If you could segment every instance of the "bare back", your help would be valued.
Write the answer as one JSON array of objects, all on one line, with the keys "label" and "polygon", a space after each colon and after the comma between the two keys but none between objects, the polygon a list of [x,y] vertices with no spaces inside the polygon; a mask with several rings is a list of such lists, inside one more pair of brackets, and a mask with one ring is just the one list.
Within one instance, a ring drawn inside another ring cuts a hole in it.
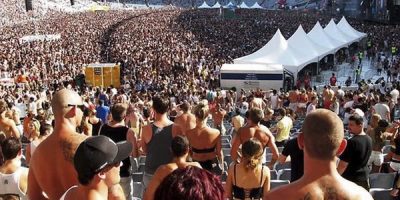
[{"label": "bare back", "polygon": [[246,127],[239,129],[238,137],[240,142],[240,144],[242,144],[246,141],[252,138],[256,138],[257,139],[262,143],[263,147],[265,147],[268,145],[270,138],[265,132],[266,130],[260,127]]},{"label": "bare back", "polygon": [[14,137],[19,138],[20,136],[18,132],[17,131],[16,126],[14,121],[10,119],[0,119],[0,132],[3,132],[5,134],[6,138]]},{"label": "bare back", "polygon": [[187,131],[192,129],[195,128],[196,124],[196,119],[194,115],[190,113],[184,113],[180,115],[175,119],[175,123],[179,125],[180,126],[183,133],[186,133]]},{"label": "bare back", "polygon": [[[73,166],[73,158],[78,145],[87,137],[81,134],[74,133],[64,134],[69,136],[60,137],[57,133],[53,133],[37,147],[35,154],[32,156],[29,177],[29,187],[28,192],[32,199],[41,199],[36,196],[39,191],[44,191],[50,199],[59,199],[63,194],[67,190],[72,186],[78,184],[77,174]],[[31,187],[33,183],[33,189]]]},{"label": "bare back", "polygon": [[218,149],[216,145],[220,144],[220,135],[219,130],[208,127],[200,128],[196,127],[196,128],[189,130],[186,135],[190,144],[191,147],[197,149],[208,149],[215,148],[215,152],[197,154],[193,153],[192,157],[194,160],[201,161],[212,159],[216,157]]},{"label": "bare back", "polygon": [[288,185],[277,188],[268,193],[263,199],[274,200],[274,199],[297,200],[316,200],[323,199],[346,200],[372,200],[372,198],[366,190],[355,184],[342,178],[338,173],[335,177],[331,176],[326,176],[316,179],[315,177],[309,178],[305,178],[303,177],[297,181]]}]

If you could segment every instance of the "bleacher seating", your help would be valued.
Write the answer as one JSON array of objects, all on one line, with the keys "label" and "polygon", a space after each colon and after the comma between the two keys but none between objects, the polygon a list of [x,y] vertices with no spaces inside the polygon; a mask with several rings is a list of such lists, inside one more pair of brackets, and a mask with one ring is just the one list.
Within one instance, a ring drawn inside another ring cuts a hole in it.
[{"label": "bleacher seating", "polygon": [[396,173],[374,173],[369,175],[370,188],[375,188],[390,189],[392,188]]},{"label": "bleacher seating", "polygon": [[291,178],[291,169],[282,169],[278,171],[278,179],[281,180],[289,180],[290,182]]},{"label": "bleacher seating", "polygon": [[390,194],[390,191],[392,190],[388,189],[376,188],[374,189],[370,189],[370,193],[372,196],[374,200],[391,200],[393,199]]},{"label": "bleacher seating", "polygon": [[278,178],[278,176],[277,171],[272,169],[271,171],[270,169],[270,180],[277,180]]},{"label": "bleacher seating", "polygon": [[270,188],[271,190],[277,187],[289,184],[291,182],[288,180],[271,180],[270,183]]}]

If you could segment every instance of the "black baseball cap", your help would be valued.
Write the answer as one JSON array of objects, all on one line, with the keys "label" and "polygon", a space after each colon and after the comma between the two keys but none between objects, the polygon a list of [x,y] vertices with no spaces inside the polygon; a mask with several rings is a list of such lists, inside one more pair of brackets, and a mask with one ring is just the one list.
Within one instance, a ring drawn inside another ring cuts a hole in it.
[{"label": "black baseball cap", "polygon": [[107,166],[116,164],[120,162],[126,158],[131,154],[132,150],[132,145],[130,142],[124,141],[116,143],[109,138],[105,136],[94,136],[88,138],[81,143],[77,149],[74,158],[74,166],[79,176],[80,175],[93,175],[99,172]]}]

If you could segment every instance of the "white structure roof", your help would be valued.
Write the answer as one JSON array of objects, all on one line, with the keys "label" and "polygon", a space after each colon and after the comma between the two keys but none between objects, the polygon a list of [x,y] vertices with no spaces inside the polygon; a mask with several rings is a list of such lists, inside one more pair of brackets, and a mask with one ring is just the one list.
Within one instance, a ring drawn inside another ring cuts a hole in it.
[{"label": "white structure roof", "polygon": [[198,7],[199,8],[211,8],[204,0],[203,4]]},{"label": "white structure roof", "polygon": [[245,4],[244,0],[238,7],[240,8],[244,8],[245,9],[250,8]]},{"label": "white structure roof", "polygon": [[235,59],[234,62],[236,64],[256,63],[261,64],[282,64],[288,70],[293,73],[297,72],[297,59],[293,50],[289,48],[288,44],[286,40],[281,33],[279,28],[276,33],[266,45],[257,51],[249,55],[239,58]]},{"label": "white structure roof", "polygon": [[231,2],[230,2],[226,5],[222,7],[227,8],[229,8],[234,6],[235,5]]},{"label": "white structure roof", "polygon": [[354,38],[345,34],[337,28],[337,27],[333,19],[331,19],[327,26],[324,29],[327,34],[332,38],[338,41],[340,41],[340,47],[346,47],[350,45],[352,43],[359,38]]},{"label": "white structure roof", "polygon": [[301,25],[300,25],[294,34],[287,40],[288,44],[294,51],[298,61],[299,71],[305,66],[309,64],[314,62],[318,62],[320,60],[325,56],[329,54],[330,50],[328,48],[320,46],[311,41],[308,36],[305,32]]},{"label": "white structure roof", "polygon": [[222,5],[218,3],[220,2],[215,2],[217,3],[213,6],[211,7],[214,8],[220,8],[221,6]]},{"label": "white structure roof", "polygon": [[[281,64],[223,64],[221,68],[221,72],[230,73],[258,72],[262,72],[277,73],[282,73],[282,72],[284,68]],[[249,65],[251,65],[251,68],[249,68]]]},{"label": "white structure roof", "polygon": [[257,3],[259,2],[255,2],[253,6],[251,6],[251,8],[256,9],[262,9],[264,8]]},{"label": "white structure roof", "polygon": [[341,47],[341,42],[334,39],[327,35],[327,34],[318,21],[313,28],[308,34],[309,38],[315,43],[317,44],[321,44],[322,46],[326,47],[331,50],[330,53],[336,53]]},{"label": "white structure roof", "polygon": [[358,41],[367,36],[367,34],[360,32],[354,29],[348,22],[344,16],[342,18],[337,25],[337,28],[346,34],[350,36],[356,37],[358,38],[357,42]]}]

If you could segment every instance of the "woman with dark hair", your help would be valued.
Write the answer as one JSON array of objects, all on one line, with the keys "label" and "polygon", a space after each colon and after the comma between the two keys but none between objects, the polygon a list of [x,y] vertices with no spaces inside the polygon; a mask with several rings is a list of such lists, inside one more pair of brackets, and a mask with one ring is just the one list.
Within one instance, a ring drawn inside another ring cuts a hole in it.
[{"label": "woman with dark hair", "polygon": [[189,166],[193,166],[201,168],[200,164],[196,162],[186,162],[189,152],[189,145],[188,141],[185,137],[181,136],[176,136],[171,143],[171,149],[174,156],[172,162],[165,165],[160,166],[156,171],[149,184],[147,188],[144,196],[144,200],[148,200],[159,199],[154,197],[154,193],[166,176],[167,176],[177,169],[185,168]]},{"label": "woman with dark hair", "polygon": [[265,193],[270,190],[270,171],[268,167],[262,165],[262,161],[263,149],[261,142],[259,140],[252,138],[245,142],[242,146],[242,162],[233,165],[229,168],[228,175],[225,187],[225,197],[231,199],[261,199]]},{"label": "woman with dark hair", "polygon": [[221,174],[221,169],[220,167],[223,162],[223,157],[221,145],[221,137],[220,132],[216,129],[207,126],[207,119],[209,115],[209,109],[207,105],[200,103],[194,109],[194,114],[196,118],[196,125],[194,129],[187,131],[186,135],[189,141],[192,153],[193,160],[199,162],[203,169],[208,170],[217,174]]},{"label": "woman with dark hair", "polygon": [[178,169],[170,174],[162,181],[160,185],[155,192],[154,199],[161,200],[180,200],[184,199],[193,200],[224,200],[223,192],[224,192],[222,184],[219,179],[219,177],[203,169],[195,167],[185,167],[187,168]]}]

